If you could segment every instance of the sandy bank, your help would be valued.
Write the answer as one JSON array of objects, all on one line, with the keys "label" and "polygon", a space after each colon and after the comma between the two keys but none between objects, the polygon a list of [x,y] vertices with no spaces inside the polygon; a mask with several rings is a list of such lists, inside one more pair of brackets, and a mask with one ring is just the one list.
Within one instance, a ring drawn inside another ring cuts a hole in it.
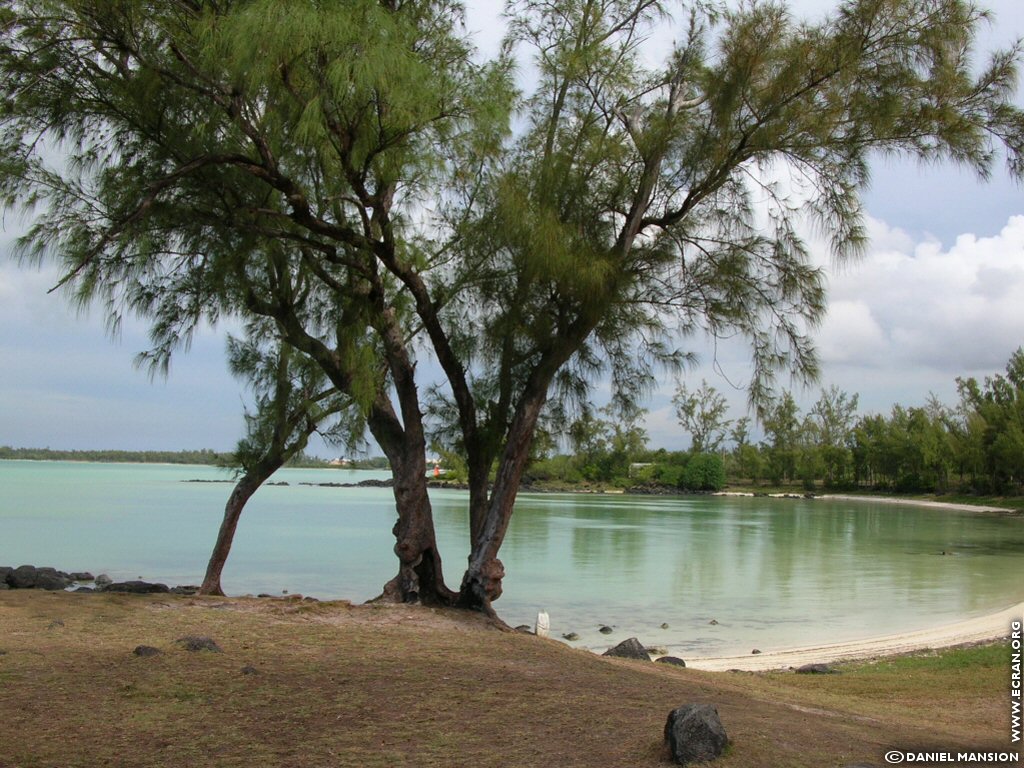
[{"label": "sandy bank", "polygon": [[844,660],[864,659],[931,649],[943,648],[1008,637],[1011,621],[1021,621],[1024,616],[1024,601],[1013,606],[992,614],[932,628],[886,636],[846,642],[773,651],[767,650],[760,654],[726,657],[686,657],[687,666],[697,669],[716,671],[735,669],[753,671],[797,667],[812,663],[829,663]]},{"label": "sandy bank", "polygon": [[973,512],[986,512],[1013,513],[1013,510],[1001,507],[946,502],[886,497],[864,496],[836,494],[830,494],[814,497],[824,500],[855,501],[876,503],[880,504],[905,505],[951,510]]}]

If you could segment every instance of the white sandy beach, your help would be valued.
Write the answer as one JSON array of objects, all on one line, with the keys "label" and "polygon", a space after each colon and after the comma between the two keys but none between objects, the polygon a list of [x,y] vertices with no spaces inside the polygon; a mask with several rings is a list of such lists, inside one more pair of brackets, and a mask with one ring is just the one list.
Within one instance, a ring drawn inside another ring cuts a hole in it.
[{"label": "white sandy beach", "polygon": [[721,671],[733,669],[752,671],[789,668],[814,663],[829,663],[844,660],[865,659],[931,649],[937,649],[1009,637],[1011,621],[1021,621],[1024,616],[1024,601],[999,612],[938,627],[892,635],[832,644],[796,648],[776,651],[766,650],[760,654],[717,658],[705,657],[686,658],[687,666],[702,670]]},{"label": "white sandy beach", "polygon": [[991,506],[953,503],[947,502],[908,499],[889,497],[881,497],[835,494],[828,494],[814,497],[824,500],[830,500],[868,502],[881,504],[902,505],[908,505],[958,511],[991,513],[992,512],[1013,514],[1013,510],[1005,508]]},{"label": "white sandy beach", "polygon": [[[1014,513],[1010,509],[992,506],[967,504],[891,497],[842,494],[805,495],[800,493],[786,493],[767,494],[767,498],[787,498],[798,499],[802,498],[838,501],[847,501],[894,505],[904,505],[949,510],[972,512],[996,513]],[[714,496],[733,497],[756,497],[755,493],[749,492],[722,491],[710,494]]]},{"label": "white sandy beach", "polygon": [[[873,658],[931,649],[945,648],[1008,637],[1011,622],[1024,620],[1024,601],[995,613],[937,627],[897,634],[838,643],[794,648],[774,651],[766,650],[759,654],[727,657],[698,657],[686,658],[687,666],[697,669],[716,671],[735,669],[747,671],[758,671],[796,667],[807,664]],[[982,512],[1007,512],[1005,508],[883,497],[871,497],[851,495],[822,495],[814,498],[849,501],[921,506],[952,510]]]}]

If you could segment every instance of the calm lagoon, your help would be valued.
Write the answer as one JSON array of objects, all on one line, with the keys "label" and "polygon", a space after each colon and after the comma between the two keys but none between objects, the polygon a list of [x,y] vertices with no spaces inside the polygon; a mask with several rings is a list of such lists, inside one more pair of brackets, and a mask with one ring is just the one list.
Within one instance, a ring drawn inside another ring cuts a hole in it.
[{"label": "calm lagoon", "polygon": [[[1024,518],[862,502],[720,497],[654,497],[611,495],[522,494],[501,556],[506,568],[505,593],[495,606],[506,622],[531,624],[542,607],[551,614],[553,634],[579,633],[578,647],[604,648],[630,636],[686,654],[711,656],[849,640],[934,626],[999,610],[1024,599]],[[176,584],[200,582],[231,484],[184,481],[230,479],[229,473],[212,467],[0,461],[0,565],[36,564]],[[317,487],[300,483],[353,482],[388,474],[345,470],[283,470],[273,479],[290,485],[261,488],[245,510],[224,576],[224,589],[233,594],[287,591],[359,602],[374,597],[395,569],[391,532],[395,516],[390,489]],[[439,489],[431,494],[448,583],[458,585],[466,556],[466,493]],[[616,630],[607,637],[596,632],[603,623]]]}]

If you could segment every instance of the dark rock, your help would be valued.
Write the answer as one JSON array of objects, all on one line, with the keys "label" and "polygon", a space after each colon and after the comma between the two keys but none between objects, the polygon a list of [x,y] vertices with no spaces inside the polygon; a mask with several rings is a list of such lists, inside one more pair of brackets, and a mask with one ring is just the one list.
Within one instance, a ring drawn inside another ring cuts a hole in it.
[{"label": "dark rock", "polygon": [[720,623],[715,619],[713,619],[709,621],[709,625],[717,625]]},{"label": "dark rock", "polygon": [[798,674],[838,674],[838,672],[829,667],[827,664],[819,663],[812,663],[796,668],[795,672]]},{"label": "dark rock", "polygon": [[670,626],[668,623],[662,623],[660,626],[661,629],[669,629],[669,625]]},{"label": "dark rock", "polygon": [[57,591],[64,590],[72,584],[72,580],[64,577],[58,574],[39,572],[36,577],[35,588],[51,591]]},{"label": "dark rock", "polygon": [[10,586],[5,582],[7,581],[0,581],[0,590],[9,590]]},{"label": "dark rock", "polygon": [[29,589],[35,587],[38,571],[34,566],[28,565],[22,565],[12,570],[8,575],[6,580],[10,587],[14,589]]},{"label": "dark rock", "polygon": [[204,651],[204,650],[218,653],[223,652],[217,643],[212,638],[203,636],[185,636],[175,641],[183,645],[184,649],[191,652]]},{"label": "dark rock", "polygon": [[259,674],[258,670],[254,666],[246,665],[241,668],[241,673],[244,675],[255,675]]},{"label": "dark rock", "polygon": [[677,657],[671,656],[663,656],[655,660],[658,663],[668,664],[681,667],[686,667],[685,660]]},{"label": "dark rock", "polygon": [[73,590],[76,593],[93,593],[97,591],[97,590],[91,587],[80,586]]},{"label": "dark rock", "polygon": [[270,598],[274,597],[274,596],[268,593],[260,593],[256,596],[259,598]]},{"label": "dark rock", "polygon": [[10,572],[7,577],[7,582],[11,588],[20,589],[30,589],[35,588],[55,591],[64,589],[72,583],[68,574],[49,567],[38,568],[31,565],[22,565]]},{"label": "dark rock", "polygon": [[95,584],[98,588],[104,588],[108,586],[114,582],[107,574],[101,574],[96,576],[94,580]]},{"label": "dark rock", "polygon": [[73,572],[68,576],[74,581],[94,581],[94,576],[89,572]]},{"label": "dark rock", "polygon": [[519,625],[515,627],[515,631],[520,633],[527,634],[533,634],[533,629],[531,626],[523,624],[525,625]]},{"label": "dark rock", "polygon": [[14,569],[8,566],[0,566],[0,583],[6,586],[10,586],[7,584],[9,576],[13,573]]},{"label": "dark rock", "polygon": [[106,586],[103,590],[109,592],[139,594],[164,593],[169,593],[170,589],[165,584],[159,583],[151,583],[139,580],[132,580],[132,581],[112,583]]},{"label": "dark rock", "polygon": [[570,641],[578,641],[580,638],[578,634],[574,632],[570,632],[562,635],[563,639]]},{"label": "dark rock", "polygon": [[751,652],[752,655],[757,655],[762,653],[763,652],[759,649],[754,648]]},{"label": "dark rock", "polygon": [[179,585],[171,588],[170,592],[179,595],[194,595],[198,593],[200,589],[200,587],[196,585]]},{"label": "dark rock", "polygon": [[140,657],[150,657],[162,654],[162,651],[155,647],[144,645],[138,645],[133,649],[133,654]]},{"label": "dark rock", "polygon": [[728,738],[715,707],[707,704],[689,704],[672,711],[669,715],[664,730],[664,736],[672,760],[679,765],[687,765],[693,762],[703,762],[713,760],[722,755],[728,743]]},{"label": "dark rock", "polygon": [[599,632],[603,634],[610,634],[614,631],[613,630],[610,626],[605,625],[605,626],[600,627]]},{"label": "dark rock", "polygon": [[632,659],[636,660],[651,661],[650,656],[644,647],[637,638],[630,638],[609,649],[602,656]]}]

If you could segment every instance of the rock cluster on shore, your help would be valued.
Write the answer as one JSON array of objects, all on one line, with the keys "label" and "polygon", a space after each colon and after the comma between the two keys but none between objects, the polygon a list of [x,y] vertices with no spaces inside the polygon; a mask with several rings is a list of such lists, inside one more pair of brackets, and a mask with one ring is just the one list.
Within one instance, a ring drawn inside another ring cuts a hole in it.
[{"label": "rock cluster on shore", "polygon": [[50,567],[38,567],[31,565],[23,565],[18,567],[0,566],[0,590],[9,589],[39,589],[51,591],[58,591],[72,589],[77,592],[113,592],[141,594],[157,593],[196,594],[199,588],[195,586],[178,586],[171,588],[164,584],[135,580],[120,582],[115,582],[103,573],[94,577],[90,572],[66,572]]}]

